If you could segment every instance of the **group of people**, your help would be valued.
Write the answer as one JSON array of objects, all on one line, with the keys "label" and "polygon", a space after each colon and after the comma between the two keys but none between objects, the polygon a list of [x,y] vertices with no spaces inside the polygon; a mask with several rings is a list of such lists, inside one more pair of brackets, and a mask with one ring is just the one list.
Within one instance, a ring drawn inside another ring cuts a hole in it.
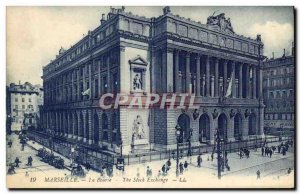
[{"label": "group of people", "polygon": [[241,160],[244,156],[247,158],[251,157],[250,156],[250,150],[249,150],[245,148],[240,148],[239,155]]}]

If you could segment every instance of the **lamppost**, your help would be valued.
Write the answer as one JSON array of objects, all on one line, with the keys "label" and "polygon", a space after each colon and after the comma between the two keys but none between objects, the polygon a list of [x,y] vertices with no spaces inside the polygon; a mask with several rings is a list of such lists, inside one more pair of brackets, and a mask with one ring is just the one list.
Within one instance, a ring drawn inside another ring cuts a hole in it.
[{"label": "lamppost", "polygon": [[189,131],[189,135],[188,142],[189,143],[188,146],[189,150],[188,151],[188,156],[189,156],[193,155],[191,153],[191,139],[193,134],[193,130],[192,127]]},{"label": "lamppost", "polygon": [[279,136],[280,142],[282,140],[283,132],[283,125],[285,124],[281,123],[280,126],[280,138]]},{"label": "lamppost", "polygon": [[176,165],[176,177],[180,176],[179,175],[179,168],[178,170],[179,166],[179,142],[181,131],[181,127],[177,124],[175,127],[175,132],[177,144],[177,150]]},{"label": "lamppost", "polygon": [[221,179],[222,163],[221,154],[222,151],[221,150],[221,140],[222,142],[220,135],[220,131],[217,127],[216,131],[216,135],[217,149],[217,155],[218,171],[218,179]]},{"label": "lamppost", "polygon": [[53,153],[53,138],[55,134],[55,130],[54,129],[50,129],[50,128],[46,130],[46,132],[49,136],[49,144],[51,152],[51,156]]}]

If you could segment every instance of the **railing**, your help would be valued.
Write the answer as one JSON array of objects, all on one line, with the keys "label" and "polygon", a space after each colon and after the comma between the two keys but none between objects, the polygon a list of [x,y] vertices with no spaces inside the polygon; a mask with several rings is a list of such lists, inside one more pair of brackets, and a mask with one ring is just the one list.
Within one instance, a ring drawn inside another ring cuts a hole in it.
[{"label": "railing", "polygon": [[[250,149],[259,148],[263,146],[267,143],[271,143],[292,140],[294,140],[294,137],[290,136],[288,137],[276,137],[258,138],[240,141],[230,142],[226,142],[224,146],[223,142],[222,145],[224,149],[224,151],[231,152],[235,152],[239,151],[240,148],[246,148]],[[164,160],[175,157],[176,159],[177,155],[176,149],[170,149],[172,150],[158,151],[150,151],[146,153],[141,154],[137,154],[123,155],[124,160],[126,165],[155,161],[160,160]],[[203,145],[199,146],[195,146],[191,147],[191,153],[192,155],[196,155],[208,153],[212,153],[214,149],[215,145]],[[188,152],[188,147],[184,146],[185,147],[179,147],[179,157],[181,158],[187,156]]]},{"label": "railing", "polygon": [[[94,149],[89,145],[84,144],[76,143],[79,147],[75,152],[78,161],[83,164],[89,163],[92,168],[98,170],[102,167],[103,164],[116,164],[117,157],[116,154],[111,153],[107,153],[103,151]],[[263,146],[267,143],[271,143],[291,140],[295,140],[293,136],[289,136],[285,137],[277,137],[255,138],[247,140],[244,140],[232,142],[221,143],[225,151],[229,152],[237,152],[241,148],[249,148],[247,149],[259,148]],[[172,149],[168,150],[158,151],[154,150],[150,150],[144,153],[131,154],[127,155],[123,155],[125,165],[136,164],[154,161],[163,160],[171,158],[176,158],[177,154],[176,149]],[[59,153],[68,158],[72,157],[71,156],[71,145],[75,143],[73,143],[56,138],[54,138],[54,151]],[[28,131],[28,135],[30,138],[47,147],[49,147],[49,137],[44,134],[40,132],[32,131]],[[196,155],[208,153],[212,153],[214,149],[215,145],[211,144],[212,145],[191,146],[191,154]],[[179,157],[181,158],[187,156],[188,152],[188,144],[184,143],[179,147]]]}]

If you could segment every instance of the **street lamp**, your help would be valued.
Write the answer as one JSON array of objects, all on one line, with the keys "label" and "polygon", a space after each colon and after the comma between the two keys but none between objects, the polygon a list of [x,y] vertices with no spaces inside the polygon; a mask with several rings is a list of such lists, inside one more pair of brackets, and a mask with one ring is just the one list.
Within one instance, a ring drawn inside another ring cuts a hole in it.
[{"label": "street lamp", "polygon": [[53,152],[53,138],[55,134],[55,130],[53,129],[49,129],[51,128],[47,129],[46,131],[49,136],[49,145],[50,143],[49,147],[50,145],[51,154],[52,156]]},{"label": "street lamp", "polygon": [[220,135],[220,131],[217,127],[216,131],[216,135],[217,149],[217,155],[218,171],[218,179],[221,179],[221,167],[222,163],[221,158],[221,140],[222,142]]},{"label": "street lamp", "polygon": [[177,150],[176,165],[176,175],[178,178],[179,174],[179,168],[178,170],[179,166],[178,167],[179,163],[179,140],[181,132],[181,127],[177,124],[175,127],[175,132],[177,144]]},{"label": "street lamp", "polygon": [[192,155],[191,150],[191,138],[193,134],[193,130],[192,127],[189,131],[189,135],[188,144],[188,156],[191,156]]}]

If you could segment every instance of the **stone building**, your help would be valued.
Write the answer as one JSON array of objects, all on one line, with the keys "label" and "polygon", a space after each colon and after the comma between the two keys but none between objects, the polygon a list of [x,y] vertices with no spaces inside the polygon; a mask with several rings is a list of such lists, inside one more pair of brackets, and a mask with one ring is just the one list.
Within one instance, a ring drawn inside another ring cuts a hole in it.
[{"label": "stone building", "polygon": [[[263,136],[263,119],[264,107],[262,99],[262,75],[263,45],[260,35],[253,39],[238,35],[234,31],[229,18],[225,18],[225,14],[208,17],[206,25],[198,22],[172,14],[169,7],[165,7],[161,16],[149,18],[139,16],[126,12],[123,6],[121,10],[112,8],[106,18],[103,13],[99,27],[92,31],[68,50],[61,49],[56,58],[43,68],[43,77],[45,93],[44,98],[45,104],[42,110],[42,121],[44,129],[54,129],[57,136],[63,137],[66,142],[80,144],[113,152],[119,152],[122,146],[124,155],[132,151],[148,149],[162,150],[176,148],[175,124],[181,126],[180,142],[185,143],[189,140],[193,146],[202,143],[213,143],[216,129],[219,128],[228,141],[233,141]],[[122,106],[118,109],[110,109],[106,110],[99,108],[99,98],[105,93],[112,93],[139,94],[144,97],[152,93],[187,93],[195,96],[195,101],[199,109],[161,109],[156,107],[149,109],[130,109],[126,106]],[[230,90],[229,95],[225,96]]]},{"label": "stone building", "polygon": [[8,99],[7,103],[9,106],[7,112],[9,119],[10,123],[11,131],[19,131],[23,129],[26,129],[31,126],[36,128],[39,117],[39,106],[43,104],[43,88],[39,85],[33,85],[28,82],[23,83],[25,84],[17,84],[11,83],[8,88],[7,93],[7,99]]},{"label": "stone building", "polygon": [[264,102],[266,106],[265,111],[265,121],[264,126],[267,131],[294,130],[295,128],[295,69],[295,61],[294,52],[292,47],[292,55],[286,56],[285,51],[282,57],[269,59],[264,62],[263,69],[263,92]]}]

